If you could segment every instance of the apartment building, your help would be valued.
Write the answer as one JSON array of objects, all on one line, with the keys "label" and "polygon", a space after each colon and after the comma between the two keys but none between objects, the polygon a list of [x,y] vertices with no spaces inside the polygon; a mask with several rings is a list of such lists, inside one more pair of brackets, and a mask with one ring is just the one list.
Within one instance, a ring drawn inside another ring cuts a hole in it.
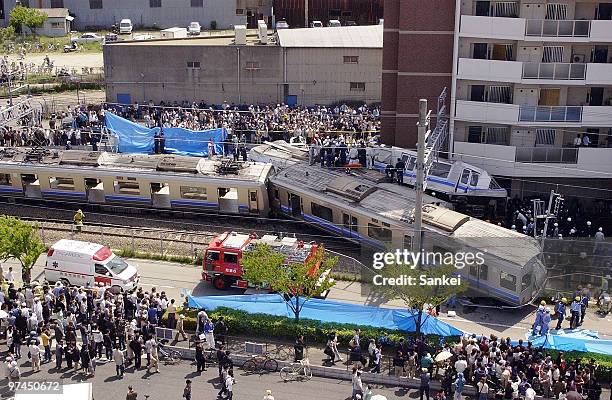
[{"label": "apartment building", "polygon": [[[610,188],[612,173],[612,3],[576,0],[528,1],[495,1],[457,0],[457,7],[452,85],[453,107],[450,128],[451,139],[456,157],[485,168],[494,175],[511,178],[513,192],[527,196],[550,189],[532,181],[578,185],[596,188]],[[588,146],[575,147],[576,136],[588,138]],[[593,189],[588,196],[609,197],[609,192]]]}]

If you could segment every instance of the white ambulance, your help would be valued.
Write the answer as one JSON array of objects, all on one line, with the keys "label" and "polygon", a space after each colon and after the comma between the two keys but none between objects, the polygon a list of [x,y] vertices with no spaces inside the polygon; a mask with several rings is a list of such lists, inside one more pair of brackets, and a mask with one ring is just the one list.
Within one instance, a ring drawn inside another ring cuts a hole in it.
[{"label": "white ambulance", "polygon": [[137,286],[140,278],[137,269],[112,252],[109,248],[100,244],[63,239],[54,244],[48,251],[45,269],[45,279],[50,282],[61,281],[64,285],[85,286],[93,287],[106,286],[111,288],[113,292],[119,292],[121,288],[126,291],[134,290]]}]

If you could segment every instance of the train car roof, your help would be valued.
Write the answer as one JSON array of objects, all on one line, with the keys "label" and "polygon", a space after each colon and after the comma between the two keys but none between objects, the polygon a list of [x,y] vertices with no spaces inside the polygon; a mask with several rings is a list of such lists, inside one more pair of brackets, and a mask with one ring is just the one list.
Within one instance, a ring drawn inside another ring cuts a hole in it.
[{"label": "train car roof", "polygon": [[0,165],[4,164],[42,166],[53,166],[65,168],[75,167],[80,170],[92,168],[98,170],[150,173],[169,175],[220,177],[224,179],[232,179],[265,182],[272,168],[269,164],[249,162],[245,163],[235,162],[228,159],[216,159],[210,160],[206,158],[162,154],[158,155],[113,153],[75,150],[53,150],[41,149],[5,148],[0,151]]},{"label": "train car roof", "polygon": [[477,249],[481,249],[487,253],[506,260],[510,260],[521,267],[525,267],[533,258],[539,255],[541,251],[537,240],[532,237],[475,218],[471,218],[455,230],[451,235],[456,241],[466,247]]},{"label": "train car roof", "polygon": [[[415,191],[410,188],[382,182],[386,176],[378,171],[370,170],[352,170],[349,175],[341,169],[332,169],[322,168],[317,165],[311,166],[303,163],[288,167],[271,177],[272,182],[288,188],[294,187],[314,193],[323,201],[340,203],[358,208],[374,217],[380,217],[393,221],[400,220],[408,224],[415,206]],[[428,195],[424,195],[424,203],[438,203],[446,205],[443,201]]]}]

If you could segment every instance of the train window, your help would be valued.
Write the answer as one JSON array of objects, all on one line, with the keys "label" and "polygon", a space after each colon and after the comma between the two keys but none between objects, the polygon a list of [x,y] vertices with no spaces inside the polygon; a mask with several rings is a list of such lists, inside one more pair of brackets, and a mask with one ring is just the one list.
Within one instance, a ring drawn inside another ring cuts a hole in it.
[{"label": "train window", "polygon": [[74,185],[74,181],[72,178],[56,177],[50,177],[49,180],[50,187],[51,189],[68,191],[72,191],[75,189]]},{"label": "train window", "polygon": [[380,227],[372,224],[368,224],[368,236],[374,239],[384,242],[391,242],[392,238],[392,231],[389,229]]},{"label": "train window", "polygon": [[516,291],[516,276],[513,275],[502,271],[500,275],[500,286],[507,289],[514,291]]},{"label": "train window", "polygon": [[216,251],[208,251],[206,254],[206,259],[209,261],[219,261],[220,257],[220,253]]},{"label": "train window", "polygon": [[413,240],[412,236],[406,235],[404,235],[403,244],[403,249],[411,251],[412,249],[413,244]]},{"label": "train window", "polygon": [[250,201],[255,202],[257,201],[257,192],[250,192]]},{"label": "train window", "polygon": [[410,171],[414,170],[414,169],[416,162],[416,158],[411,156],[406,164],[406,170]]},{"label": "train window", "polygon": [[485,264],[479,265],[475,264],[471,264],[469,267],[469,274],[475,277],[479,280],[488,280],[488,266]]},{"label": "train window", "polygon": [[140,195],[140,190],[138,182],[118,181],[114,181],[114,189],[115,193],[133,195]]},{"label": "train window", "polygon": [[468,184],[470,175],[470,170],[466,169],[464,169],[462,173],[461,179],[460,182],[464,184]]},{"label": "train window", "polygon": [[476,186],[478,185],[479,177],[479,173],[472,171],[472,173],[470,181],[470,185],[472,186]]},{"label": "train window", "polygon": [[531,273],[527,273],[523,275],[521,282],[521,292],[522,292],[527,289],[531,286],[532,275]]},{"label": "train window", "polygon": [[438,177],[445,178],[449,175],[451,169],[451,165],[439,162],[434,162],[432,166],[430,171],[430,175]]},{"label": "train window", "polygon": [[10,186],[12,185],[12,181],[11,176],[10,174],[0,174],[0,185]]},{"label": "train window", "polygon": [[231,263],[235,264],[238,263],[238,255],[236,254],[228,253],[224,253],[224,262],[227,263]]},{"label": "train window", "polygon": [[333,213],[332,209],[318,204],[313,202],[312,201],[311,206],[312,215],[324,219],[328,221],[333,222]]},{"label": "train window", "polygon": [[203,187],[181,186],[180,189],[181,197],[187,199],[207,200],[207,189]]}]

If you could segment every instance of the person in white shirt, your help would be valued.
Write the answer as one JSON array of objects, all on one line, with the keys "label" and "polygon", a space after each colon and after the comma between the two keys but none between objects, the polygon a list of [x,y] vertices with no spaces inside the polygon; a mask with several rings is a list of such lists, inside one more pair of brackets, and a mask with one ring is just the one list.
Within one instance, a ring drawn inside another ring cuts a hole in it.
[{"label": "person in white shirt", "polygon": [[589,136],[585,134],[582,139],[582,146],[588,147],[590,144],[590,140]]},{"label": "person in white shirt", "polygon": [[116,366],[116,375],[119,377],[123,378],[124,374],[125,367],[124,366],[125,360],[125,356],[123,351],[119,349],[116,345],[113,351],[113,358],[115,362]]},{"label": "person in white shirt", "polygon": [[29,352],[31,357],[32,369],[33,372],[37,372],[40,371],[40,353],[41,351],[39,346],[34,342],[29,345]]},{"label": "person in white shirt", "polygon": [[526,384],[525,400],[535,400],[536,393],[534,389],[532,388],[530,384]]},{"label": "person in white shirt", "polygon": [[485,378],[481,378],[481,379],[477,384],[477,386],[478,400],[487,400],[488,397],[489,387],[487,383]]},{"label": "person in white shirt", "polygon": [[235,382],[233,376],[233,372],[234,371],[230,370],[227,377],[225,381],[226,396],[225,400],[232,400],[233,398],[233,385]]},{"label": "person in white shirt", "polygon": [[275,400],[270,389],[268,389],[267,391],[266,389],[266,394],[264,395],[263,400]]},{"label": "person in white shirt", "polygon": [[3,270],[3,277],[5,281],[10,282],[14,282],[15,280],[12,267],[8,267],[8,270],[6,271]]}]

